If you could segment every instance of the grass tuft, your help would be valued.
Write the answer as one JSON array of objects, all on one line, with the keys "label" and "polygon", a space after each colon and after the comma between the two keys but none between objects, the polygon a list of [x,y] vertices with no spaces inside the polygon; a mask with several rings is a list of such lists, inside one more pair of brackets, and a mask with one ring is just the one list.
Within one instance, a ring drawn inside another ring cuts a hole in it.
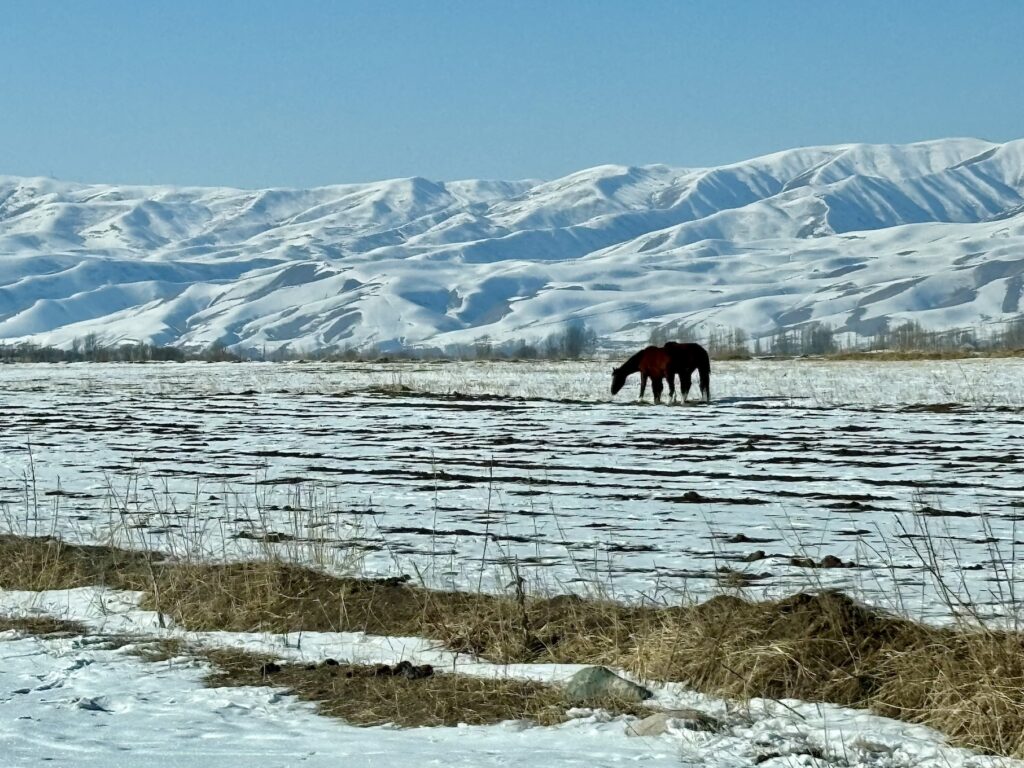
[{"label": "grass tuft", "polygon": [[[52,539],[0,538],[0,588],[57,589],[93,583],[146,591],[145,603],[190,629],[275,632],[350,631],[433,638],[451,650],[470,653],[497,663],[548,662],[603,664],[627,669],[643,679],[682,681],[705,693],[736,698],[795,698],[869,708],[882,714],[931,726],[947,734],[953,743],[987,752],[1024,757],[1024,634],[976,627],[931,627],[870,608],[839,592],[802,593],[774,601],[751,601],[723,595],[692,606],[634,606],[568,595],[549,598],[430,591],[401,579],[340,578],[287,563],[180,564],[112,548],[71,546]],[[481,681],[438,675],[416,714],[401,709],[407,686],[425,682],[396,679],[365,681],[362,673],[346,677],[318,669],[293,670],[273,680],[323,704],[325,711],[358,722],[450,723],[474,721],[468,712],[489,698]],[[503,719],[526,717],[545,722],[553,694],[505,680]],[[213,657],[226,679],[252,681],[259,668],[247,655],[234,662],[225,656]]]},{"label": "grass tuft", "polygon": [[[373,666],[322,663],[317,665],[278,665],[270,658],[234,650],[205,650],[198,652],[215,666],[205,682],[212,686],[267,685],[284,688],[302,699],[316,703],[320,712],[356,725],[370,726],[391,723],[405,727],[428,726],[481,725],[513,720],[530,720],[543,726],[565,722],[567,706],[562,689],[536,682],[504,678],[494,679],[439,673],[420,679],[411,679],[398,675],[379,675]],[[638,704],[625,708],[630,712],[638,711]]]},{"label": "grass tuft", "polygon": [[50,638],[61,637],[78,637],[86,634],[88,630],[85,626],[77,622],[45,616],[33,616],[13,617],[0,615],[0,632],[9,631],[16,631],[20,633]]}]

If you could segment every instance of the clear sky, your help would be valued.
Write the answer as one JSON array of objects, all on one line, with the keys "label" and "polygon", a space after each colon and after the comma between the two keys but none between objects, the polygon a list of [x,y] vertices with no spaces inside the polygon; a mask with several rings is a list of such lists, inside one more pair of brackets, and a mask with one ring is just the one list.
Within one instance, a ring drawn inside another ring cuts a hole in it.
[{"label": "clear sky", "polygon": [[0,174],[43,175],[79,181],[257,186],[307,186],[417,175],[433,178],[551,178],[601,163],[701,166],[724,163],[795,146],[859,141],[896,143],[952,136],[972,136],[998,141],[1024,137],[1024,3],[1013,0],[949,0],[703,2],[623,0],[348,2],[5,0],[0,8]]}]

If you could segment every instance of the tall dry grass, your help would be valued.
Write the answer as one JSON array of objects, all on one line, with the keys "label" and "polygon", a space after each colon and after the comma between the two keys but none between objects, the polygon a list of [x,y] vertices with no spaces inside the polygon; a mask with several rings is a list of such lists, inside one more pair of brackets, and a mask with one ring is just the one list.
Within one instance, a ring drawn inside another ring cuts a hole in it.
[{"label": "tall dry grass", "polygon": [[836,592],[802,593],[781,600],[755,601],[722,595],[698,604],[673,606],[631,606],[600,599],[430,591],[407,580],[337,577],[282,561],[223,564],[178,563],[112,547],[79,547],[55,539],[0,536],[0,588],[68,588],[91,583],[146,591],[145,604],[157,608],[189,629],[284,632],[307,631],[353,631],[434,638],[446,647],[499,662],[553,662],[606,664],[627,669],[642,678],[685,682],[701,692],[735,698],[795,698],[868,708],[881,714],[928,725],[948,735],[953,743],[987,752],[1024,757],[1024,634],[981,627],[932,627],[891,615]]}]

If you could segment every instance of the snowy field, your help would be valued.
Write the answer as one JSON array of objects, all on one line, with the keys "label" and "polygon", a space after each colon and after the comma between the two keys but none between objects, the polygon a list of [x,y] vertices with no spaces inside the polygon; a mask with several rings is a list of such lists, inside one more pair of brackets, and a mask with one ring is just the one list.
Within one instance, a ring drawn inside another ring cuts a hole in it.
[{"label": "snowy field", "polygon": [[[615,399],[608,394],[610,363],[315,365],[88,365],[0,367],[0,519],[7,531],[164,549],[179,556],[222,559],[272,553],[333,569],[385,574],[410,573],[438,587],[503,589],[519,570],[535,590],[609,593],[622,600],[699,598],[744,583],[752,596],[832,584],[874,602],[939,622],[962,610],[1012,617],[1017,518],[1024,509],[1019,428],[1024,399],[1024,360],[974,360],[933,363],[742,362],[714,365],[711,405],[637,405],[635,381]],[[150,663],[133,654],[134,647],[165,636],[208,647],[238,647],[304,663],[335,656],[357,663],[425,662],[470,675],[516,677],[558,683],[577,670],[575,665],[494,665],[439,649],[423,639],[374,637],[359,633],[304,633],[300,636],[186,631],[137,608],[134,594],[94,587],[41,593],[0,591],[0,616],[47,615],[80,621],[90,629],[86,637],[44,638],[0,632],[0,736],[6,765],[130,766],[154,761],[188,768],[250,766],[615,766],[622,765],[895,768],[992,768],[1022,764],[947,747],[942,736],[926,728],[829,705],[790,701],[729,702],[650,680],[656,708],[693,708],[719,720],[709,733],[672,720],[663,736],[629,736],[637,718],[573,709],[568,723],[548,729],[525,723],[430,729],[359,728],[316,715],[313,707],[273,687],[206,688],[204,663],[187,656]],[[858,567],[810,569],[789,560],[829,555]],[[922,561],[931,557],[959,600],[943,597]],[[129,644],[112,648],[103,635],[127,637]]]},{"label": "snowy field", "polygon": [[318,662],[331,655],[367,663],[402,659],[444,666],[467,675],[513,677],[557,683],[580,669],[574,665],[492,665],[438,651],[416,638],[381,638],[355,633],[305,633],[301,636],[262,636],[220,632],[200,633],[158,628],[155,615],[135,608],[132,593],[87,588],[43,593],[0,592],[0,614],[73,616],[97,633],[116,634],[129,643],[114,649],[98,635],[55,640],[24,636],[15,631],[0,632],[0,743],[4,743],[4,765],[133,766],[147,764],[221,768],[307,766],[409,766],[521,767],[654,765],[719,768],[759,765],[768,768],[1020,768],[1021,762],[977,755],[944,745],[942,737],[930,729],[831,705],[756,699],[739,705],[696,693],[679,684],[653,684],[652,706],[668,710],[693,709],[718,721],[714,731],[697,730],[671,719],[666,733],[656,736],[635,736],[636,716],[611,717],[600,710],[575,709],[566,724],[546,728],[515,720],[492,726],[402,729],[389,727],[359,728],[316,715],[313,707],[270,687],[208,688],[200,681],[208,666],[187,656],[160,662],[144,662],[132,652],[155,637],[175,637],[209,647],[240,647],[273,654],[284,660]]},{"label": "snowy field", "polygon": [[[717,363],[712,374],[712,405],[637,406],[635,377],[615,399],[608,394],[611,363],[247,364],[0,366],[0,513],[8,529],[31,534],[57,533],[73,540],[165,549],[181,557],[233,558],[270,552],[329,567],[378,574],[408,573],[436,587],[503,589],[519,571],[535,591],[606,593],[622,600],[699,598],[742,582],[753,597],[826,584],[927,620],[946,621],[954,611],[1011,616],[1018,520],[1024,508],[1019,435],[1024,396],[1024,360],[967,360],[901,363],[782,361]],[[790,560],[830,556],[857,567],[810,568]],[[923,561],[933,558],[957,600],[944,597]]]}]

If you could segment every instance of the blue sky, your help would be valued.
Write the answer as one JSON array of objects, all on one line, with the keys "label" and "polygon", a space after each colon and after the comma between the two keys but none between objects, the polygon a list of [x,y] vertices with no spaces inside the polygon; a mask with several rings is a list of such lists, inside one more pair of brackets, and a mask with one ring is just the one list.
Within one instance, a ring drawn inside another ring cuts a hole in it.
[{"label": "blue sky", "polygon": [[601,163],[698,166],[724,163],[795,146],[856,141],[897,143],[950,136],[973,136],[1001,141],[1024,136],[1024,2],[891,0],[887,2],[603,2],[488,2],[168,2],[6,0],[0,16],[0,174],[43,175],[85,181],[253,186],[306,186],[416,175],[434,178],[550,178]]}]

